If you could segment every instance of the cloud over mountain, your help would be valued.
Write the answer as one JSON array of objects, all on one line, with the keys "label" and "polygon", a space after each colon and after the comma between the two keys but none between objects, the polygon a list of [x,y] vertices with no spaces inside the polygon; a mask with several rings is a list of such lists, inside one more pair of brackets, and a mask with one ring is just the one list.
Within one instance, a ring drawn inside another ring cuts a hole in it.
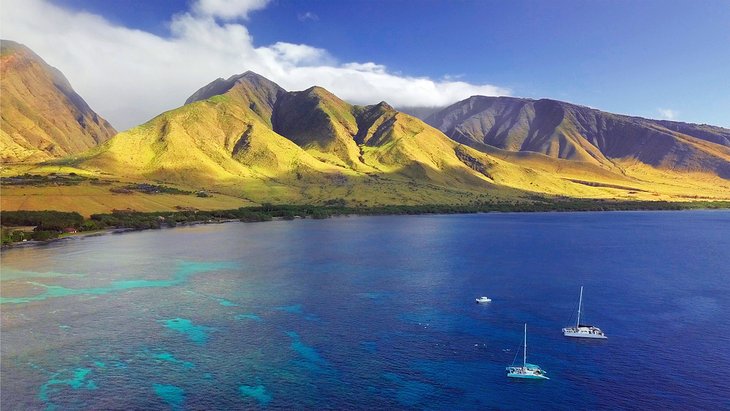
[{"label": "cloud over mountain", "polygon": [[64,9],[45,0],[5,0],[0,20],[3,38],[23,42],[65,73],[81,95],[120,130],[140,123],[163,111],[179,106],[194,90],[216,78],[250,70],[256,71],[291,90],[304,89],[316,84],[327,88],[352,103],[365,104],[386,100],[392,104],[406,106],[443,106],[473,95],[507,95],[510,90],[489,84],[476,85],[461,81],[437,80],[394,73],[376,62],[340,62],[326,50],[303,44],[281,42],[257,48],[244,23],[250,12],[267,6],[266,0],[240,0],[229,2],[218,0],[199,0],[192,3],[189,11],[171,16],[169,23],[169,35],[163,36],[122,26],[90,13]]}]

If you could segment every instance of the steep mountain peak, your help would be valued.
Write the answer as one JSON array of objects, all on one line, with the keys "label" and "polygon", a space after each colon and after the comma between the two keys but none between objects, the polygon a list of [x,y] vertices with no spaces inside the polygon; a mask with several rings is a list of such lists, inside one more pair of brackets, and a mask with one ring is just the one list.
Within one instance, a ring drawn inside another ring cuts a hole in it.
[{"label": "steep mountain peak", "polygon": [[0,40],[0,110],[2,117],[0,124],[0,151],[4,162],[35,162],[75,154],[97,145],[111,138],[116,132],[112,126],[91,109],[85,101],[75,92],[66,78],[61,72],[47,63],[26,46],[12,41]]},{"label": "steep mountain peak", "polygon": [[241,74],[236,76],[232,76],[229,80],[233,79],[235,82],[235,84],[247,84],[254,85],[259,87],[274,88],[278,88],[283,90],[278,84],[259,74],[249,70]]},{"label": "steep mountain peak", "polygon": [[219,78],[198,90],[189,97],[184,103],[187,104],[197,101],[205,100],[217,95],[225,94],[236,88],[251,88],[270,91],[268,94],[277,94],[286,91],[271,80],[252,71],[246,71],[244,73],[232,76],[227,79]]},{"label": "steep mountain peak", "polygon": [[388,103],[382,101],[376,105],[362,106],[356,107],[355,111],[358,127],[358,132],[355,139],[358,144],[375,145],[379,144],[383,135],[388,131],[395,121],[395,117],[399,112],[392,108]]},{"label": "steep mountain peak", "polygon": [[352,110],[353,106],[338,97],[323,87],[317,86],[313,86],[305,90],[286,93],[286,97],[289,102],[295,102],[303,108],[316,108],[325,111],[334,116],[339,118],[346,117]]},{"label": "steep mountain peak", "polygon": [[382,101],[375,105],[375,108],[376,106],[379,110],[386,111],[394,111],[395,109],[385,101]]},{"label": "steep mountain peak", "polygon": [[232,76],[227,79],[220,78],[203,87],[197,91],[187,99],[185,104],[190,104],[199,101],[204,101],[216,96],[222,95],[232,99],[242,106],[246,106],[250,109],[266,124],[270,126],[273,109],[279,96],[286,91],[277,84],[254,72],[250,71],[244,73]]},{"label": "steep mountain peak", "polygon": [[305,96],[309,99],[313,99],[322,101],[327,102],[332,102],[336,104],[344,103],[344,101],[326,89],[320,86],[313,86],[300,92],[292,92],[297,93],[301,96]]}]

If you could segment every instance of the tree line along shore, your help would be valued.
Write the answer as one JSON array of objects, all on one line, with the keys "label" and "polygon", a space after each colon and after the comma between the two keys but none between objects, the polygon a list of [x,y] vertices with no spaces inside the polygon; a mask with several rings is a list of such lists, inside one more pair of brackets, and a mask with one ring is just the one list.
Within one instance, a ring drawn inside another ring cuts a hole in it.
[{"label": "tree line along shore", "polygon": [[730,201],[669,202],[665,201],[628,201],[571,199],[543,200],[529,202],[485,202],[466,205],[389,205],[369,207],[346,207],[344,200],[331,200],[322,205],[284,205],[264,204],[257,206],[215,211],[191,210],[148,212],[140,212],[129,210],[115,210],[111,213],[93,214],[87,219],[77,212],[45,211],[0,211],[3,246],[26,241],[46,241],[77,233],[113,229],[142,230],[176,226],[181,224],[214,223],[225,221],[260,222],[278,219],[290,220],[298,218],[322,219],[345,215],[406,215],[429,214],[463,214],[489,212],[548,212],[664,210],[713,209],[730,209]]}]

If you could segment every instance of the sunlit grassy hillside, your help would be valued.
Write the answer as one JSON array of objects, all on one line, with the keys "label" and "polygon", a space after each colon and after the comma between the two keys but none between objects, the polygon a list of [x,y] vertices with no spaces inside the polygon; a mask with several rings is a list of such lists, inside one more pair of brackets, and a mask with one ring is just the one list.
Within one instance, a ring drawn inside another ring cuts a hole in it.
[{"label": "sunlit grassy hillside", "polygon": [[[594,161],[596,157],[564,158],[547,153],[507,151],[479,142],[464,144],[452,140],[439,130],[410,115],[398,112],[384,102],[373,106],[353,106],[318,86],[301,92],[287,93],[275,84],[251,72],[225,80],[219,79],[195,93],[186,105],[164,113],[146,123],[119,134],[103,144],[80,155],[41,165],[4,167],[3,175],[64,173],[111,181],[109,186],[90,181],[74,186],[3,186],[2,209],[43,209],[76,210],[86,214],[124,208],[145,211],[191,207],[201,209],[233,208],[256,203],[341,204],[369,206],[392,204],[468,204],[493,200],[532,201],[535,196],[680,201],[730,199],[730,181],[704,169],[694,171],[657,167],[635,158]],[[194,193],[206,192],[210,197],[164,193],[150,194],[136,192],[120,194],[111,189],[141,183],[164,184]],[[691,144],[715,144],[699,139]]]}]

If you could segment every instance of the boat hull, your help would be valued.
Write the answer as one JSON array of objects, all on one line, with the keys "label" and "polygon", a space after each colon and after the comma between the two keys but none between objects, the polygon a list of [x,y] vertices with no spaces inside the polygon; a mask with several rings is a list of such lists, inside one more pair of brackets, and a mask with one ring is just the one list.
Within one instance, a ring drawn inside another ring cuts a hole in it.
[{"label": "boat hull", "polygon": [[550,378],[549,377],[542,375],[526,374],[512,373],[508,373],[506,377],[523,379],[542,380],[547,380]]},{"label": "boat hull", "polygon": [[607,339],[606,335],[592,334],[588,333],[576,332],[564,331],[563,333],[565,337],[576,338],[598,339]]},{"label": "boat hull", "polygon": [[533,364],[526,363],[523,367],[510,366],[506,367],[507,376],[511,378],[530,379],[550,379],[546,376],[546,372],[537,365]]}]

